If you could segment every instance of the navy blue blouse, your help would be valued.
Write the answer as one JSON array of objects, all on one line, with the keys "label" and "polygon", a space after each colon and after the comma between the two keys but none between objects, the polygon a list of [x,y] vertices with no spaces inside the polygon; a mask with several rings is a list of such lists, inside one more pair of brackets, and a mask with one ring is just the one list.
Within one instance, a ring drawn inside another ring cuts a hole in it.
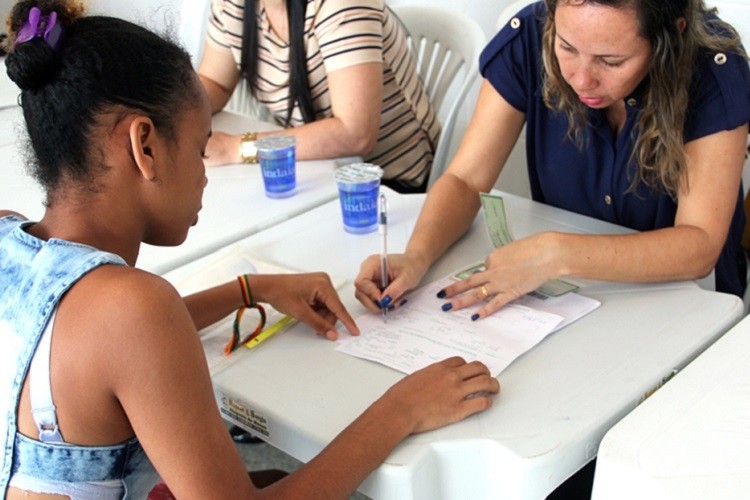
[{"label": "navy blue blouse", "polygon": [[[568,127],[567,117],[546,107],[541,94],[542,70],[542,32],[545,7],[541,1],[525,8],[492,39],[480,56],[480,72],[507,102],[526,115],[526,154],[532,197],[537,201],[641,231],[674,226],[677,205],[668,195],[655,192],[641,183],[633,193],[630,189],[636,166],[630,160],[637,129],[637,118],[645,81],[626,100],[627,120],[621,132],[615,137],[603,110],[589,109],[583,150],[579,150],[573,142],[566,138]],[[750,121],[750,71],[747,60],[736,54],[730,54],[714,59],[715,54],[707,54],[698,61],[697,78],[690,91],[690,102],[684,132],[686,142],[724,130],[731,130]],[[740,242],[745,221],[740,187],[733,217],[726,242],[715,268],[716,290],[742,296],[745,286],[745,261]]]}]

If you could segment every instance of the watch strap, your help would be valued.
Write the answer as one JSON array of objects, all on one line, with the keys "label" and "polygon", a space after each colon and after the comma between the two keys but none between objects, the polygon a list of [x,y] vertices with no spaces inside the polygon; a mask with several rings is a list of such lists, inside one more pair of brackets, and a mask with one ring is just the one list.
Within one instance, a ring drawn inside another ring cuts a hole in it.
[{"label": "watch strap", "polygon": [[257,150],[254,145],[257,138],[257,132],[247,132],[242,134],[239,147],[239,155],[242,160],[242,162],[247,164],[258,163],[258,159]]}]

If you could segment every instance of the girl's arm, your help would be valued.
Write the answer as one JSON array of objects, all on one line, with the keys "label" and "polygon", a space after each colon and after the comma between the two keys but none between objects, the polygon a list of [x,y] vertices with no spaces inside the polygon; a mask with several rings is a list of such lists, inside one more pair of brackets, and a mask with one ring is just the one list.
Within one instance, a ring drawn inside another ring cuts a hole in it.
[{"label": "girl's arm", "polygon": [[[276,309],[307,324],[320,335],[335,341],[339,335],[335,325],[340,320],[351,334],[358,335],[359,331],[350,315],[341,302],[328,276],[324,273],[308,273],[306,274],[272,275],[247,275],[252,295],[256,302],[269,303]],[[197,330],[204,328],[228,316],[244,305],[241,286],[237,280],[232,281],[185,297],[184,302]]]},{"label": "girl's arm", "polygon": [[[433,365],[405,378],[390,389],[336,438],[320,455],[281,481],[263,490],[255,489],[220,417],[201,346],[191,318],[178,294],[163,279],[139,276],[132,279],[117,279],[118,290],[124,291],[106,314],[111,320],[104,327],[97,345],[114,347],[106,360],[106,380],[149,457],[166,483],[177,498],[346,498],[406,435],[451,423],[488,408],[500,385],[479,362],[466,363],[459,358],[452,358]],[[470,394],[482,394],[468,399]]]}]

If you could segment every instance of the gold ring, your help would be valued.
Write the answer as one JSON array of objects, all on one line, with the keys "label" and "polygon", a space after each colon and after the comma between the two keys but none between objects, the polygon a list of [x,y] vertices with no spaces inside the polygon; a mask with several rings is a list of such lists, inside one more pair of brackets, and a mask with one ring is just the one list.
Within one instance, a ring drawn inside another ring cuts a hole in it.
[{"label": "gold ring", "polygon": [[484,299],[486,299],[489,295],[489,294],[485,286],[483,284],[480,289]]}]

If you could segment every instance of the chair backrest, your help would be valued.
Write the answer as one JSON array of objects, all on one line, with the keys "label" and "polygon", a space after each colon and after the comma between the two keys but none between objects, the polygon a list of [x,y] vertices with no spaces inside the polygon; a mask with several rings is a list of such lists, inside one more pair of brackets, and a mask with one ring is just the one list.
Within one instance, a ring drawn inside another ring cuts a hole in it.
[{"label": "chair backrest", "polygon": [[476,21],[460,11],[428,5],[399,5],[390,7],[402,22],[409,36],[409,46],[415,56],[417,64],[417,71],[436,111],[439,112],[448,91],[458,76],[462,73],[463,79],[458,82],[457,94],[452,101],[442,124],[442,128],[428,182],[428,190],[447,167],[449,149],[458,112],[478,74],[478,62],[479,56],[487,41],[481,28]]}]

